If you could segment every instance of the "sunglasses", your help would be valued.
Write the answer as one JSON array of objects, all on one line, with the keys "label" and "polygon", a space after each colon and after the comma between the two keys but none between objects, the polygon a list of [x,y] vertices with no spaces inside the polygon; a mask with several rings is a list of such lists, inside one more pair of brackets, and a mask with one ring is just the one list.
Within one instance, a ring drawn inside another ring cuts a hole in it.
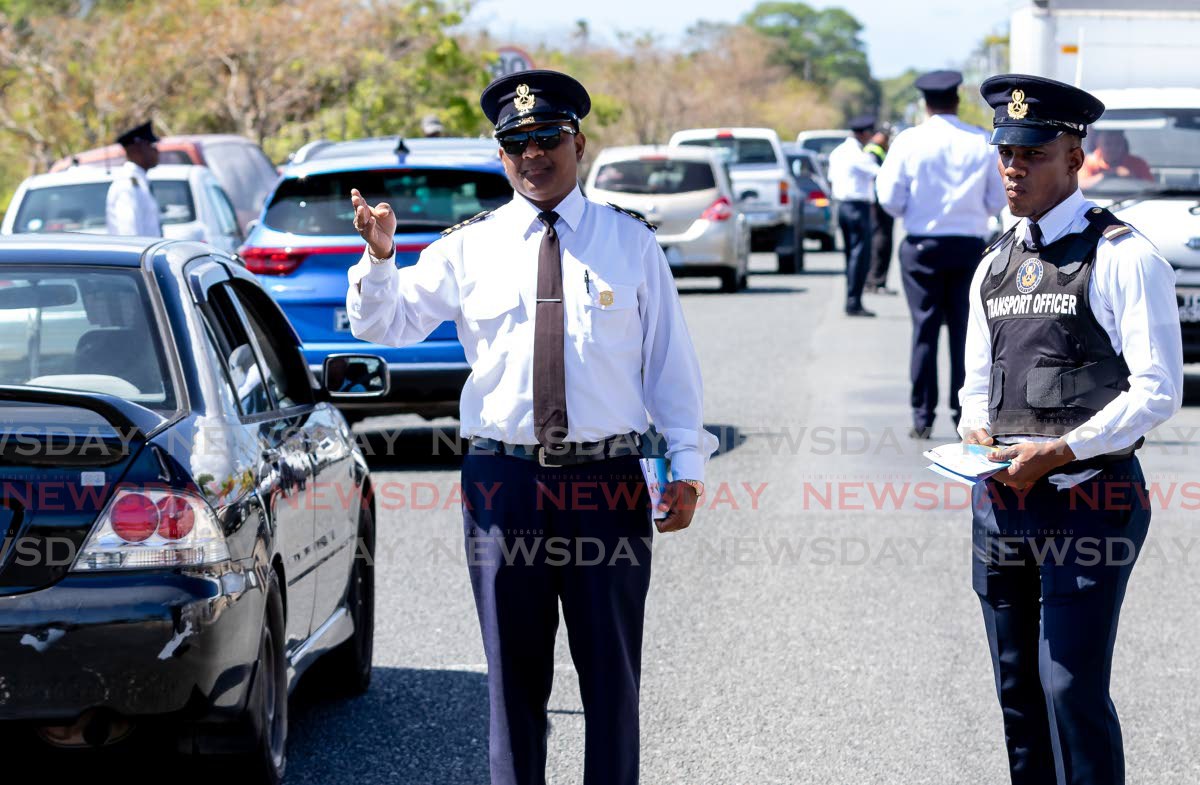
[{"label": "sunglasses", "polygon": [[573,136],[577,133],[574,129],[565,126],[543,128],[532,131],[507,135],[497,139],[501,148],[506,154],[515,156],[523,154],[532,140],[542,151],[549,151],[555,149],[562,141],[564,132]]}]

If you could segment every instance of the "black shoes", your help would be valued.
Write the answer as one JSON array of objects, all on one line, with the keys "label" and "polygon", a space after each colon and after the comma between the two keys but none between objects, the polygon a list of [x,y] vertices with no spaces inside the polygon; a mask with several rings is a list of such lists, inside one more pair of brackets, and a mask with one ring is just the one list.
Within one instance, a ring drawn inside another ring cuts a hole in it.
[{"label": "black shoes", "polygon": [[866,309],[860,305],[852,307],[847,307],[845,311],[847,316],[858,317],[874,317],[876,316],[875,312]]},{"label": "black shoes", "polygon": [[918,428],[913,425],[908,434],[909,438],[916,440],[928,440],[932,438],[932,426],[927,426],[923,428]]},{"label": "black shoes", "polygon": [[866,293],[890,296],[896,296],[900,293],[896,290],[893,290],[884,286],[867,286],[864,290]]}]

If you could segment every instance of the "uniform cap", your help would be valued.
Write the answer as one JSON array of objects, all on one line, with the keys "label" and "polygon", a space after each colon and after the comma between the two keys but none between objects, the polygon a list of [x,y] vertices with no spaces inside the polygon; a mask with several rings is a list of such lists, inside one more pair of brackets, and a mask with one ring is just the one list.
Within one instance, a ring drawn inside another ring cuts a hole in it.
[{"label": "uniform cap", "polygon": [[855,117],[850,120],[848,124],[849,129],[856,132],[863,131],[872,130],[876,127],[877,119],[875,115],[871,114],[864,114]]},{"label": "uniform cap", "polygon": [[125,146],[129,146],[137,142],[142,141],[154,144],[159,141],[157,136],[153,132],[151,122],[147,122],[130,129],[119,135],[116,139],[116,143]]},{"label": "uniform cap", "polygon": [[486,87],[480,97],[480,104],[484,113],[495,126],[495,135],[499,136],[522,126],[540,123],[567,121],[577,123],[589,113],[591,106],[590,97],[583,85],[567,74],[546,69],[533,69],[499,77]]},{"label": "uniform cap", "polygon": [[981,95],[995,111],[991,141],[992,145],[1039,146],[1049,143],[1064,133],[1086,136],[1087,127],[1101,117],[1105,107],[1101,101],[1085,91],[1067,84],[1041,77],[1019,74],[1007,74],[992,77],[983,82],[980,88]]}]

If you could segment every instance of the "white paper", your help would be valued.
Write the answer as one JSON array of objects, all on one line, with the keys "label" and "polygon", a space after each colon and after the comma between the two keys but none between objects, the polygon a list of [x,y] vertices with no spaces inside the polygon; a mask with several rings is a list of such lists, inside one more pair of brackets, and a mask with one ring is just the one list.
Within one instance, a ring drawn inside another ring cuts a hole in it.
[{"label": "white paper", "polygon": [[937,447],[927,451],[922,455],[934,464],[957,475],[977,480],[985,478],[1009,466],[1008,461],[998,462],[989,460],[987,456],[995,451],[994,448],[981,445],[970,445],[958,442]]},{"label": "white paper", "polygon": [[664,520],[670,513],[658,510],[658,505],[661,500],[663,492],[668,482],[666,460],[662,458],[640,458],[639,462],[646,482],[649,493],[653,520]]}]

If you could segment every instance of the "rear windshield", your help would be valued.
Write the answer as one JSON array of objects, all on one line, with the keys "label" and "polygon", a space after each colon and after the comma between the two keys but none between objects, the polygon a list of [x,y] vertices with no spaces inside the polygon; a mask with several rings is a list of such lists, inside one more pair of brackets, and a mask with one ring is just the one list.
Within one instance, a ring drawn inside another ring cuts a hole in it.
[{"label": "rear windshield", "polygon": [[678,160],[644,159],[615,162],[601,165],[594,182],[594,188],[610,191],[640,194],[676,194],[707,190],[717,187],[710,163]]},{"label": "rear windshield", "polygon": [[83,268],[49,271],[4,266],[0,268],[0,385],[27,385],[112,394],[153,408],[174,410],[175,397],[147,292],[138,270]]},{"label": "rear windshield", "polygon": [[266,210],[264,223],[271,228],[303,235],[344,235],[353,233],[353,215],[349,195],[352,188],[357,188],[370,204],[385,200],[397,214],[398,232],[435,232],[450,227],[483,211],[497,208],[511,199],[513,192],[506,178],[498,173],[460,169],[396,169],[342,172],[287,179],[280,183]]},{"label": "rear windshield", "polygon": [[[13,229],[14,233],[63,232],[103,232],[106,228],[106,200],[110,182],[99,182],[46,187],[28,190],[21,201]],[[159,216],[162,225],[195,221],[195,208],[189,184],[182,180],[156,180],[150,182],[150,189],[159,204]]]},{"label": "rear windshield", "polygon": [[845,141],[846,136],[840,136],[836,137],[830,136],[828,137],[814,137],[806,138],[800,145],[805,148],[812,151],[819,156],[827,157],[830,153]]},{"label": "rear windshield", "polygon": [[1079,175],[1079,185],[1087,196],[1110,199],[1147,191],[1166,189],[1200,191],[1200,109],[1110,109],[1093,125],[1084,141],[1085,159]]},{"label": "rear windshield", "polygon": [[777,163],[776,154],[770,140],[759,138],[745,138],[723,137],[721,138],[695,139],[683,141],[682,145],[709,147],[727,151],[729,165],[748,164],[772,164]]}]

